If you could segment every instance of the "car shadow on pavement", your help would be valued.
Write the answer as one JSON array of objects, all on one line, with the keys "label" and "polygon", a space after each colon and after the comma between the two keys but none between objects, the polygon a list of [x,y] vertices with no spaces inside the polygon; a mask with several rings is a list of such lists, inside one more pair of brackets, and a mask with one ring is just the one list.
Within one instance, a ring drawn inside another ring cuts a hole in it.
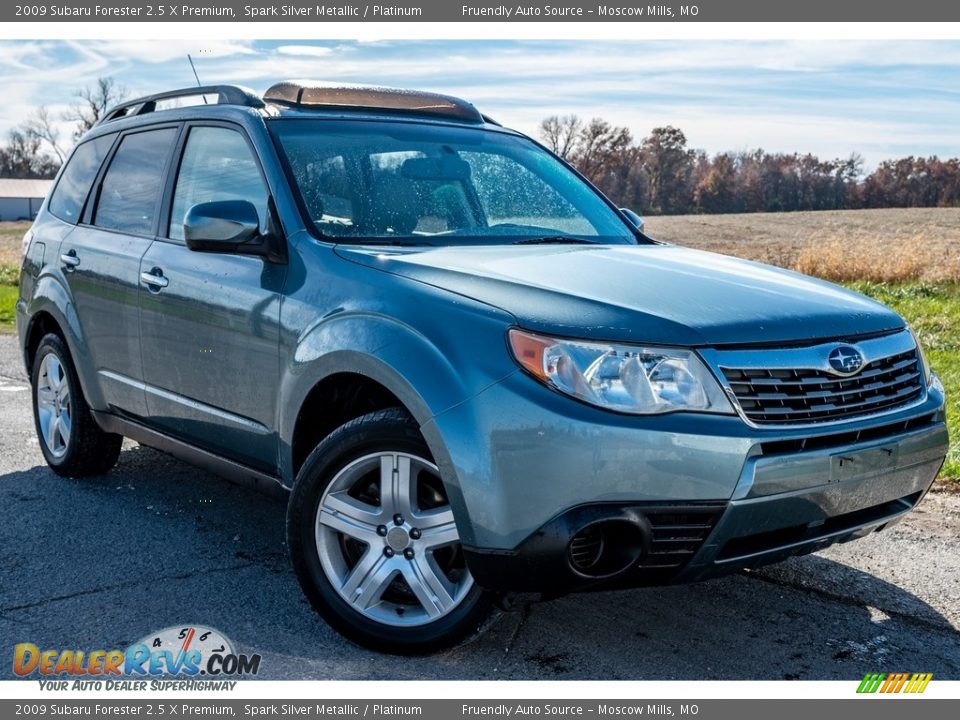
[{"label": "car shadow on pavement", "polygon": [[[867,672],[931,672],[939,679],[960,678],[960,634],[945,617],[921,598],[860,569],[818,555],[796,558],[777,566],[692,585],[575,595],[548,602],[525,604],[498,617],[484,633],[458,648],[414,660],[376,654],[340,638],[313,612],[302,595],[287,561],[284,534],[285,501],[237,486],[150,449],[127,443],[117,468],[108,475],[84,480],[61,479],[42,465],[0,476],[0,651],[11,656],[14,643],[31,642],[49,648],[120,649],[148,634],[169,626],[196,623],[220,629],[244,652],[262,654],[260,677],[274,679],[832,679],[858,680]],[[0,662],[0,677],[12,677],[10,662]]]}]

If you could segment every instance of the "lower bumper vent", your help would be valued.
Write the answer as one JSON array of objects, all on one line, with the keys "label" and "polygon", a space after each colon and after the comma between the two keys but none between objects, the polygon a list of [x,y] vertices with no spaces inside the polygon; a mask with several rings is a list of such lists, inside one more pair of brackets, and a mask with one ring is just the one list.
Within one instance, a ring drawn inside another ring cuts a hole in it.
[{"label": "lower bumper vent", "polygon": [[713,528],[724,508],[722,504],[715,505],[678,507],[650,508],[644,510],[651,528],[651,541],[649,550],[640,563],[641,568],[653,570],[674,570],[683,567],[700,548]]},{"label": "lower bumper vent", "polygon": [[597,564],[602,554],[604,546],[604,540],[603,535],[598,526],[594,525],[586,528],[578,533],[570,542],[569,551],[571,564],[578,570],[582,572],[587,572]]}]

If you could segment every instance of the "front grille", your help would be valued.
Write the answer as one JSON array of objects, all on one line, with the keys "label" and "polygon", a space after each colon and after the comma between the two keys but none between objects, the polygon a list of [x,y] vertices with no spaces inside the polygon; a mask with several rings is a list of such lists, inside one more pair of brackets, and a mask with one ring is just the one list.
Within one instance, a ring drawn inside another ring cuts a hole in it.
[{"label": "front grille", "polygon": [[847,419],[893,409],[919,399],[923,392],[922,372],[916,348],[868,363],[856,376],[842,378],[819,369],[769,369],[720,367],[747,418],[756,424],[799,424]]},{"label": "front grille", "polygon": [[640,568],[664,570],[680,568],[697,552],[711,531],[723,509],[723,505],[705,505],[679,508],[665,508],[644,512],[651,527],[651,540],[649,550],[640,563]]},{"label": "front grille", "polygon": [[763,455],[771,455],[828,449],[876,440],[880,440],[924,428],[936,422],[937,414],[931,413],[888,424],[875,425],[857,430],[764,442],[760,446]]}]

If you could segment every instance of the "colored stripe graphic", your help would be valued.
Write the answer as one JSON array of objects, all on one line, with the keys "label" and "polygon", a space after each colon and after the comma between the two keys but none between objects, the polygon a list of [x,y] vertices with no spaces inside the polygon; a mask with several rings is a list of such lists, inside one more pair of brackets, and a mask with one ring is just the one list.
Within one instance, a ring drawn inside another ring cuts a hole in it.
[{"label": "colored stripe graphic", "polygon": [[932,673],[867,673],[862,680],[856,691],[857,693],[870,694],[878,692],[882,694],[907,693],[914,694],[923,693],[932,678]]},{"label": "colored stripe graphic", "polygon": [[890,691],[892,692],[899,693],[904,685],[908,678],[908,673],[901,673],[898,678],[895,687]]},{"label": "colored stripe graphic", "polygon": [[857,690],[858,693],[875,693],[879,688],[881,683],[886,677],[886,675],[881,673],[867,673],[864,677],[860,685]]},{"label": "colored stripe graphic", "polygon": [[932,673],[922,673],[918,675],[918,680],[916,686],[909,692],[916,693],[923,693],[932,678]]}]

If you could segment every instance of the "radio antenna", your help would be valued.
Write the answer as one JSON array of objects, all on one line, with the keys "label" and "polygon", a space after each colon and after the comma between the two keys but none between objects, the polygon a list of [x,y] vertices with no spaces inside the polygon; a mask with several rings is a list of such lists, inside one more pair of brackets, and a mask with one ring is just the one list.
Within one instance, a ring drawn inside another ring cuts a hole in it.
[{"label": "radio antenna", "polygon": [[[202,83],[199,79],[194,63],[192,59],[191,54],[188,53],[187,55],[189,63],[197,83],[198,87],[202,87]],[[204,104],[208,104],[205,96],[202,96]]]}]

